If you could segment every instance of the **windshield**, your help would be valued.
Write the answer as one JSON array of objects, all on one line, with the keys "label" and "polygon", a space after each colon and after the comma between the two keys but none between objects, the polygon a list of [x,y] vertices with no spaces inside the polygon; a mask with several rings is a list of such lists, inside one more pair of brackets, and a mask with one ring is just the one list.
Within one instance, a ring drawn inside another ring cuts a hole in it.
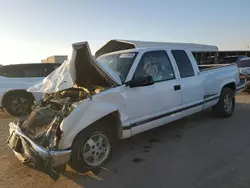
[{"label": "windshield", "polygon": [[97,58],[98,63],[108,67],[113,71],[115,71],[119,76],[123,84],[131,67],[137,55],[137,52],[128,52],[130,53],[125,53],[113,54],[101,56]]},{"label": "windshield", "polygon": [[245,67],[250,67],[250,59],[246,59],[248,60],[242,60],[238,62],[238,67],[242,68]]}]

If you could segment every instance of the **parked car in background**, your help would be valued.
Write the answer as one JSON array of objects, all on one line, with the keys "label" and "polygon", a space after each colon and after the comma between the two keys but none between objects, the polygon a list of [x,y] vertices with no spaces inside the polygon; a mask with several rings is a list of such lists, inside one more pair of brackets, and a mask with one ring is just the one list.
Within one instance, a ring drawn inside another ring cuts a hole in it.
[{"label": "parked car in background", "polygon": [[244,58],[240,60],[237,63],[239,69],[240,75],[241,80],[244,80],[246,82],[246,86],[244,90],[245,91],[249,91],[250,89],[250,58]]},{"label": "parked car in background", "polygon": [[228,56],[224,57],[221,63],[227,64],[236,63],[241,60],[245,58],[247,58],[247,56],[243,55],[238,55],[236,56]]},{"label": "parked car in background", "polygon": [[40,81],[58,67],[61,65],[59,64],[32,63],[34,64],[21,64],[1,66],[0,69],[0,108],[5,109],[13,116],[21,116],[26,114],[31,111],[31,107],[34,102],[40,100],[43,94],[39,93],[31,93],[26,91],[29,87],[35,84]]},{"label": "parked car in background", "polygon": [[[198,66],[196,61],[191,51],[207,51],[215,47],[195,44],[163,43],[155,43],[136,41],[117,41],[118,44],[106,43],[100,56],[93,59],[87,42],[74,44],[72,59],[64,64],[56,71],[48,76],[41,86],[38,90],[49,91],[51,95],[32,111],[32,115],[25,120],[10,123],[10,135],[8,143],[15,153],[28,161],[42,166],[44,171],[56,180],[58,176],[54,168],[69,162],[72,168],[81,172],[85,172],[101,166],[107,161],[111,154],[117,139],[124,139],[201,111],[212,106],[215,115],[226,118],[233,115],[235,106],[235,93],[244,88],[244,84],[240,86],[239,72],[236,64],[226,65],[212,65]],[[71,90],[75,82],[78,86],[78,91],[86,94],[77,93],[75,97],[65,97],[65,89]],[[114,46],[120,48],[115,50]]]},{"label": "parked car in background", "polygon": [[248,56],[247,58],[243,58],[243,59],[237,61],[237,64],[239,68],[240,73],[244,70],[249,70],[250,68],[250,59]]}]

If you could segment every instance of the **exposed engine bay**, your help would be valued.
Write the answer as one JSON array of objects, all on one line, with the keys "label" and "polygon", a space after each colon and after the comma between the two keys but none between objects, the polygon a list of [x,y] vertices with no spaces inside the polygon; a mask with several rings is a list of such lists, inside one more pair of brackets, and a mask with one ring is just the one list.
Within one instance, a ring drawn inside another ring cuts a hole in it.
[{"label": "exposed engine bay", "polygon": [[22,131],[30,138],[34,141],[39,145],[49,149],[57,150],[58,144],[60,140],[62,132],[60,129],[60,124],[64,118],[68,116],[72,112],[74,108],[72,105],[76,102],[78,102],[87,98],[104,90],[104,88],[99,86],[93,86],[93,88],[89,89],[79,87],[75,87],[55,93],[51,94],[45,94],[42,100],[40,105],[36,106],[26,120],[20,120],[19,124]]},{"label": "exposed engine bay", "polygon": [[42,80],[28,89],[27,91],[30,92],[44,93],[43,98],[39,104],[35,105],[31,113],[28,117],[24,117],[17,121],[10,122],[9,127],[10,135],[7,141],[8,146],[12,149],[15,154],[22,162],[34,165],[46,173],[55,180],[59,179],[59,175],[55,168],[65,164],[70,161],[72,153],[72,148],[60,149],[59,146],[61,144],[63,133],[60,127],[63,120],[71,114],[84,99],[92,100],[92,96],[97,94],[107,89],[121,85],[122,82],[118,74],[107,66],[95,60],[91,53],[87,42],[81,42],[72,45],[73,50],[71,58]]}]

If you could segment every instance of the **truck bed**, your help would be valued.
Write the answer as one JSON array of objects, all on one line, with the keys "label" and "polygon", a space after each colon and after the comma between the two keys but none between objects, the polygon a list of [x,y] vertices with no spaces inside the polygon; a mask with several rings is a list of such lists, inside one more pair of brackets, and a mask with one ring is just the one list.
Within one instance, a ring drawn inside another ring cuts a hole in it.
[{"label": "truck bed", "polygon": [[198,65],[198,67],[200,71],[204,71],[214,69],[223,67],[233,65],[231,64],[207,64],[205,65]]}]

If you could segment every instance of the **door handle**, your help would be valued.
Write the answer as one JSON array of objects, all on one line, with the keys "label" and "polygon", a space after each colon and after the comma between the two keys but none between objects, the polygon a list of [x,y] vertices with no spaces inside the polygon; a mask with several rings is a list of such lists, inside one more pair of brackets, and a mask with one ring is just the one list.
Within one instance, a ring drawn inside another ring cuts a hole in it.
[{"label": "door handle", "polygon": [[179,85],[174,85],[174,90],[180,90],[181,88],[181,86]]}]

